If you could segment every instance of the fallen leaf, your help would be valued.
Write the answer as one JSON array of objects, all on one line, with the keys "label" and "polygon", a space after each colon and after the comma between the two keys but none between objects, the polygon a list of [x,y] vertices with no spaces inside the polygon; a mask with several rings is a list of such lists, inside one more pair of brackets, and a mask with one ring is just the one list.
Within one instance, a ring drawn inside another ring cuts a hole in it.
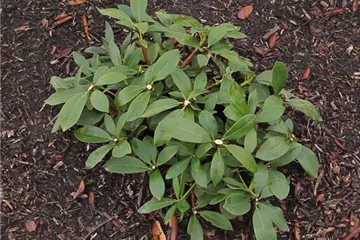
[{"label": "fallen leaf", "polygon": [[84,3],[86,1],[84,0],[73,0],[69,1],[67,5],[72,6],[80,5]]},{"label": "fallen leaf", "polygon": [[161,225],[159,221],[155,221],[155,222],[152,229],[153,239],[154,240],[166,240],[166,236],[163,230],[162,229]]},{"label": "fallen leaf", "polygon": [[255,46],[254,48],[255,52],[262,56],[265,56],[266,54],[269,50],[266,46],[262,46],[258,47]]},{"label": "fallen leaf", "polygon": [[246,6],[240,9],[237,16],[238,16],[239,19],[243,20],[249,17],[251,14],[253,10],[253,6],[251,5],[247,5],[249,6]]},{"label": "fallen leaf", "polygon": [[49,24],[49,21],[45,18],[43,18],[41,22],[42,26],[42,27],[47,28],[48,28]]},{"label": "fallen leaf", "polygon": [[35,221],[33,220],[27,220],[25,225],[28,232],[35,232],[36,230],[36,226],[37,228]]},{"label": "fallen leaf", "polygon": [[88,197],[89,203],[91,206],[94,206],[94,201],[95,201],[94,197],[94,193],[92,192],[90,192]]},{"label": "fallen leaf", "polygon": [[310,67],[308,65],[307,67],[303,73],[302,78],[302,80],[305,80],[309,78],[311,71]]},{"label": "fallen leaf", "polygon": [[85,188],[85,182],[82,180],[81,180],[78,188],[77,191],[73,196],[74,199],[78,197],[84,192]]},{"label": "fallen leaf", "polygon": [[26,25],[13,29],[17,32],[22,31],[27,31],[31,29],[28,25]]},{"label": "fallen leaf", "polygon": [[69,48],[65,48],[62,50],[61,51],[59,55],[62,59],[62,57],[66,57],[70,56],[71,52],[72,52],[72,48],[70,46]]},{"label": "fallen leaf", "polygon": [[358,7],[358,0],[353,0],[353,4],[352,8],[353,12],[356,12]]},{"label": "fallen leaf", "polygon": [[276,42],[278,36],[276,32],[272,34],[269,39],[269,47],[272,48],[275,46]]},{"label": "fallen leaf", "polygon": [[171,227],[170,240],[175,240],[177,239],[178,231],[178,221],[175,215],[173,215],[170,220],[169,223],[170,229]]}]

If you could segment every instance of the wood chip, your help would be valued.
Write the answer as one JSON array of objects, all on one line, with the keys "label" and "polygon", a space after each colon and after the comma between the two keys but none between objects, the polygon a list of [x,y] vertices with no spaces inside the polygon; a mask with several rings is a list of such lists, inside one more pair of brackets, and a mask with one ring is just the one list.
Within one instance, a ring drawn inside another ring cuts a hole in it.
[{"label": "wood chip", "polygon": [[166,240],[166,236],[163,230],[159,221],[155,221],[155,222],[152,229],[153,240]]},{"label": "wood chip", "polygon": [[169,223],[170,229],[171,227],[170,240],[175,240],[177,239],[178,231],[178,221],[176,217],[176,216],[173,215],[170,220]]},{"label": "wood chip", "polygon": [[83,191],[84,193],[85,187],[85,182],[82,180],[81,180],[78,188],[77,191],[73,196],[74,200],[75,199],[81,195],[82,195]]},{"label": "wood chip", "polygon": [[80,5],[84,3],[86,1],[84,0],[72,0],[68,2],[67,5],[72,6]]},{"label": "wood chip", "polygon": [[269,39],[269,46],[270,48],[274,48],[275,44],[276,46],[276,42],[278,35],[275,31],[275,33],[273,33]]},{"label": "wood chip", "polygon": [[33,220],[27,220],[25,226],[28,232],[35,232],[36,230],[36,226],[37,228],[36,222]]}]

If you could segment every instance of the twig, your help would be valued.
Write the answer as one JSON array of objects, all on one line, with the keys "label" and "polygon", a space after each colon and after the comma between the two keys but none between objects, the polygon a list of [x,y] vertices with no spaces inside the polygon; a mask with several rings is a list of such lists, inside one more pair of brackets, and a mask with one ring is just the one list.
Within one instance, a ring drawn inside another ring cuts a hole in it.
[{"label": "twig", "polygon": [[148,66],[152,65],[151,64],[151,62],[148,55],[147,50],[144,46],[140,47],[142,48],[142,52],[145,60]]},{"label": "twig", "polygon": [[101,227],[112,220],[114,217],[112,217],[102,222],[94,228],[85,236],[83,240],[85,240],[89,237]]},{"label": "twig", "polygon": [[360,227],[359,227],[355,229],[349,234],[349,235],[344,238],[344,240],[350,240],[356,236],[356,235],[360,233]]},{"label": "twig", "polygon": [[278,25],[274,25],[276,26],[274,27],[268,31],[265,35],[263,35],[262,39],[265,40],[269,39],[270,37],[271,36],[275,33],[281,29]]},{"label": "twig", "polygon": [[183,68],[190,64],[191,61],[193,57],[194,57],[198,50],[196,49],[194,49],[190,54],[181,65],[181,68]]},{"label": "twig", "polygon": [[84,33],[87,38],[90,39],[89,34],[89,27],[87,19],[85,14],[81,16],[84,27]]}]

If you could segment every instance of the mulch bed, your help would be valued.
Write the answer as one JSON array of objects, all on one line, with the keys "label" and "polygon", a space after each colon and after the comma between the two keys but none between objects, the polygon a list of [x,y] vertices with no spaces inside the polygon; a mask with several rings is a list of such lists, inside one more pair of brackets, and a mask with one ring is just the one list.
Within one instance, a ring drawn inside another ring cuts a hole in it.
[{"label": "mulch bed", "polygon": [[[77,7],[66,6],[66,1],[49,1],[45,0],[19,1],[3,0],[2,5],[2,25],[1,58],[2,82],[1,137],[2,141],[1,158],[2,199],[1,204],[1,234],[4,239],[84,239],[151,239],[151,228],[153,221],[137,212],[138,206],[149,198],[149,193],[143,188],[142,178],[138,176],[108,174],[100,167],[90,170],[83,170],[85,160],[89,152],[86,145],[75,140],[72,132],[51,134],[51,121],[58,110],[44,105],[44,101],[51,93],[49,78],[54,75],[66,76],[73,73],[75,67],[69,55],[72,51],[80,51],[92,44],[96,44],[103,34],[105,18],[99,15],[96,8],[115,7],[120,1],[107,0],[89,1]],[[297,124],[296,135],[316,152],[321,162],[319,179],[308,178],[295,164],[283,170],[290,175],[293,184],[291,196],[281,203],[292,231],[283,235],[284,239],[297,239],[299,230],[304,239],[343,239],[353,230],[359,228],[360,206],[360,128],[359,124],[360,58],[360,10],[352,11],[353,2],[349,0],[298,1],[294,0],[281,1],[245,0],[210,1],[188,0],[177,1],[165,0],[150,1],[150,11],[164,9],[172,13],[181,13],[202,19],[208,24],[232,22],[242,27],[243,31],[250,38],[233,42],[240,54],[251,59],[255,64],[255,70],[260,71],[270,68],[277,59],[289,65],[290,79],[288,86],[297,96],[309,99],[320,108],[324,121],[319,124],[311,123],[298,113],[294,115]],[[208,239],[252,239],[249,216],[236,220],[234,233],[210,228],[206,232]],[[46,25],[52,26],[53,19],[62,12],[73,13],[73,19],[50,30]],[[241,21],[236,17],[238,9],[253,3],[254,11],[249,18]],[[274,47],[269,49],[268,40],[262,37],[276,26],[280,28]],[[92,40],[88,40],[84,35],[81,17],[84,13],[88,18]],[[84,194],[77,199],[72,196],[83,178],[86,186]],[[306,67],[310,68],[309,78],[302,80]],[[94,193],[94,206],[90,205],[87,197]],[[120,40],[122,36],[121,29],[116,26],[115,31]],[[186,234],[181,233],[178,239],[187,239]],[[99,228],[89,235],[95,226]]]}]

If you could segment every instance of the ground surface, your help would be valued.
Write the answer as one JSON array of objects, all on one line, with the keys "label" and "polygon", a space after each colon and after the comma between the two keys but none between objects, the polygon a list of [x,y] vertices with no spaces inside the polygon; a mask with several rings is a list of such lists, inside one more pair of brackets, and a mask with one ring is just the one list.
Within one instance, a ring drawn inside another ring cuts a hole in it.
[{"label": "ground surface", "polygon": [[[106,224],[88,237],[95,239],[151,239],[150,228],[153,221],[137,213],[138,200],[145,201],[150,195],[143,190],[143,196],[139,198],[142,184],[139,177],[111,175],[99,168],[89,171],[82,170],[88,152],[85,145],[74,140],[72,133],[51,134],[51,120],[57,110],[42,106],[44,101],[51,93],[49,80],[52,75],[66,75],[74,71],[72,60],[67,57],[69,48],[80,51],[91,44],[84,36],[80,16],[85,12],[89,18],[91,32],[96,38],[101,39],[105,18],[97,14],[96,7],[113,7],[121,1],[108,0],[88,1],[83,6],[69,7],[62,1],[35,0],[31,1],[19,1],[2,0],[1,33],[2,106],[1,115],[2,128],[1,169],[2,190],[1,215],[1,235],[6,239],[82,239],[95,227],[112,216],[119,218]],[[285,209],[291,232],[284,235],[285,239],[295,239],[294,231],[300,230],[304,238],[342,239],[354,228],[359,227],[358,218],[360,214],[360,153],[359,99],[360,81],[353,73],[360,72],[360,10],[352,12],[352,1],[279,0],[267,1],[260,0],[252,1],[231,0],[227,1],[164,0],[150,1],[151,11],[164,9],[170,12],[187,14],[206,20],[209,25],[219,22],[232,22],[241,26],[249,39],[233,42],[241,54],[253,60],[258,71],[271,67],[275,60],[281,60],[290,66],[290,81],[288,86],[296,95],[310,99],[319,107],[325,121],[319,125],[308,122],[300,115],[296,115],[298,137],[318,154],[321,164],[321,173],[318,180],[308,178],[295,168],[284,169],[292,173],[292,195],[280,205]],[[234,233],[224,233],[218,229],[207,231],[208,239],[253,239],[248,229],[238,227]],[[44,26],[46,18],[51,24],[54,17],[63,12],[76,14],[75,19],[57,27],[52,31]],[[87,198],[74,200],[71,193],[75,191],[83,178],[86,185],[85,194],[95,193],[95,208],[91,208]],[[269,50],[267,41],[261,37],[276,25],[281,28],[275,47]],[[248,19],[241,21],[236,18],[238,9],[249,4],[254,4],[254,11]],[[311,70],[310,79],[302,80],[302,74],[308,65]],[[36,230],[30,233],[26,228],[26,222],[36,224]],[[246,215],[241,224],[234,225],[250,226]],[[23,26],[29,26],[28,31],[14,30]],[[186,239],[186,235],[180,235],[178,239]],[[342,12],[332,10],[342,8]]]}]

